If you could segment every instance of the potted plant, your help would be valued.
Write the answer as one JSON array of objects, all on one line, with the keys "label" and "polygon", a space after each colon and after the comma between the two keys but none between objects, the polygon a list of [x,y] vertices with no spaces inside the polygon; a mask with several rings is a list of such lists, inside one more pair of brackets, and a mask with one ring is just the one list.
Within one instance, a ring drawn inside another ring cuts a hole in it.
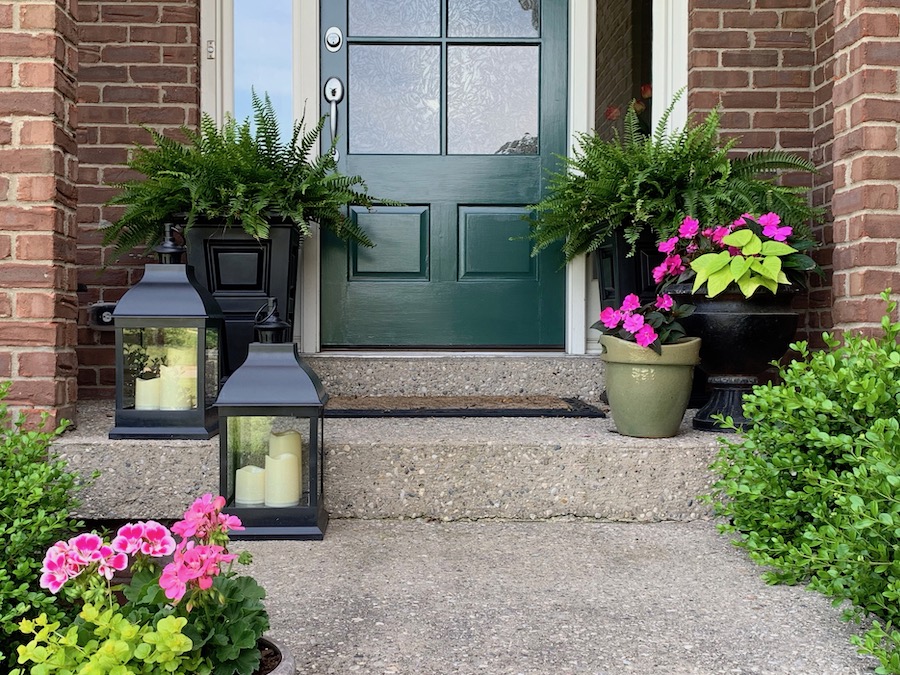
[{"label": "potted plant", "polygon": [[677,306],[668,294],[660,295],[652,302],[642,305],[637,295],[629,293],[619,310],[608,307],[601,312],[600,319],[593,327],[602,331],[601,340],[608,398],[617,432],[624,435],[649,438],[670,437],[678,433],[690,396],[694,366],[699,362],[700,338],[686,336],[679,320],[690,316],[694,308],[689,305]]},{"label": "potted plant", "polygon": [[684,324],[688,334],[703,338],[700,367],[707,374],[711,397],[694,418],[694,428],[720,431],[715,415],[731,416],[738,427],[748,423],[742,412],[743,395],[758,383],[758,376],[784,354],[796,330],[798,315],[790,307],[795,291],[805,287],[809,272],[822,272],[809,254],[815,245],[806,228],[796,228],[785,224],[777,213],[769,212],[758,216],[746,213],[728,224],[711,226],[689,217],[683,220],[676,235],[660,243],[657,249],[667,257],[652,272],[654,280],[678,298],[695,303],[697,309]]},{"label": "potted plant", "polygon": [[185,143],[149,130],[155,147],[137,146],[126,166],[144,176],[118,185],[122,190],[107,203],[126,207],[120,218],[104,229],[104,244],[113,245],[116,256],[141,246],[151,247],[160,242],[167,221],[180,224],[188,246],[188,263],[194,267],[198,281],[213,293],[226,316],[226,340],[232,369],[242,364],[253,335],[253,316],[269,297],[275,297],[287,320],[292,322],[300,241],[311,233],[309,222],[315,222],[344,239],[371,247],[369,236],[346,213],[346,204],[374,205],[361,177],[340,175],[333,152],[314,154],[325,119],[306,131],[304,118],[293,124],[290,140],[282,140],[273,106],[267,95],[263,99],[253,92],[253,122],[249,118],[240,123],[229,116],[220,128],[209,115],[203,115],[198,131],[182,127]]},{"label": "potted plant", "polygon": [[[619,268],[620,257],[631,256],[634,262],[630,270],[616,269],[615,278],[631,288],[616,283],[615,303],[628,292],[636,292],[650,300],[656,285],[643,276],[637,249],[645,256],[656,257],[655,244],[674,236],[686,215],[705,223],[729,223],[746,212],[778,211],[785,223],[799,229],[818,213],[806,202],[805,189],[777,184],[774,179],[779,171],[814,172],[812,162],[782,151],[764,151],[733,157],[737,137],[722,143],[719,137],[720,112],[715,108],[699,121],[692,116],[679,131],[667,132],[667,124],[680,93],[663,114],[652,135],[644,134],[634,103],[626,111],[623,134],[614,129],[612,139],[604,139],[595,132],[579,134],[572,158],[565,158],[562,170],[550,175],[548,195],[533,207],[536,213],[531,232],[534,254],[561,239],[566,262],[582,254],[602,251],[613,260],[608,267]],[[601,300],[607,299],[603,288],[611,283],[601,272]]]},{"label": "potted plant", "polygon": [[[240,576],[231,570],[234,562],[249,563],[249,555],[228,553],[228,531],[243,529],[238,518],[221,513],[225,499],[208,494],[196,500],[171,530],[154,521],[125,524],[109,543],[95,533],[83,533],[52,545],[44,556],[40,586],[81,606],[78,618],[70,622],[49,619],[45,612],[18,625],[28,641],[17,648],[19,668],[12,671],[12,675],[85,672],[110,673],[140,672],[152,675],[171,673],[195,673],[199,675],[251,675],[258,672],[261,656],[279,646],[262,637],[270,622],[263,602],[265,592],[252,577]],[[294,675],[293,659],[280,647],[281,659],[268,673]],[[121,587],[112,583],[117,573],[129,568],[132,574],[130,584]]]}]

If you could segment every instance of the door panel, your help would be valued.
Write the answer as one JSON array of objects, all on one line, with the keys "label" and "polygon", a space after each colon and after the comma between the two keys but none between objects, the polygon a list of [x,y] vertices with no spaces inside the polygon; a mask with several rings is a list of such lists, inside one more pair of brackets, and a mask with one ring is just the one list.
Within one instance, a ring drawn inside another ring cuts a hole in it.
[{"label": "door panel", "polygon": [[[337,105],[338,147],[342,172],[363,175],[372,194],[404,202],[404,207],[351,208],[350,214],[377,245],[371,249],[344,244],[328,233],[322,236],[322,344],[326,347],[563,347],[565,305],[562,257],[558,248],[531,258],[526,205],[539,201],[547,170],[558,167],[558,155],[566,153],[566,56],[567,0],[353,0],[321,2],[322,34],[336,26],[347,38],[337,51],[321,49],[321,80],[338,77],[347,94]],[[327,114],[331,105],[322,99],[322,111]]]}]

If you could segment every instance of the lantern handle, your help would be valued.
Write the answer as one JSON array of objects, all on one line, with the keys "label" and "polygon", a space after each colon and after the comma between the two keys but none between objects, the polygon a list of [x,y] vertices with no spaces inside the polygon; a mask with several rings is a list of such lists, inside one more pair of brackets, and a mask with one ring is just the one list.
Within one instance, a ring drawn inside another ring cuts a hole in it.
[{"label": "lantern handle", "polygon": [[[288,330],[290,329],[290,324],[281,320],[277,308],[277,298],[269,298],[266,304],[259,308],[255,316],[255,323],[254,327],[257,341],[263,343],[283,343],[287,341]],[[265,311],[265,316],[260,317]]]}]

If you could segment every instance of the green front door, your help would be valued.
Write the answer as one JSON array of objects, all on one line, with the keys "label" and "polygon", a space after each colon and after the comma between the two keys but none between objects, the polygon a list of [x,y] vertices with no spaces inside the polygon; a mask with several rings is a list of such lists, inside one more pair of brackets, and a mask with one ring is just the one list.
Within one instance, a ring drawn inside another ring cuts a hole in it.
[{"label": "green front door", "polygon": [[562,347],[564,342],[565,294],[561,255],[557,249],[531,258],[526,206],[539,200],[547,172],[566,151],[566,45],[568,0],[328,0],[321,3],[323,114],[335,113],[341,172],[363,175],[373,195],[403,202],[403,207],[351,208],[350,214],[377,244],[371,249],[344,244],[329,234],[322,237],[322,344],[326,347]]}]

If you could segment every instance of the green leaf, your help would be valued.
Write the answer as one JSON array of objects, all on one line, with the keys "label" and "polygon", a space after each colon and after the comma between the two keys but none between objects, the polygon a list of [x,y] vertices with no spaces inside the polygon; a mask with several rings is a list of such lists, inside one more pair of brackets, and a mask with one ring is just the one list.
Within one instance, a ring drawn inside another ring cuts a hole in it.
[{"label": "green leaf", "polygon": [[707,295],[710,297],[714,297],[726,289],[734,280],[728,267],[726,267],[711,275],[707,284]]},{"label": "green leaf", "polygon": [[725,236],[722,240],[726,245],[741,248],[749,244],[755,236],[751,230],[746,228],[742,228]]},{"label": "green leaf", "polygon": [[748,243],[748,244],[741,248],[743,254],[749,256],[753,256],[759,254],[762,248],[762,242],[760,238],[754,234]]},{"label": "green leaf", "polygon": [[739,288],[746,298],[750,298],[753,294],[760,286],[760,276],[752,274],[746,274],[737,281]]},{"label": "green leaf", "polygon": [[750,268],[752,264],[752,260],[740,255],[738,255],[731,258],[730,269],[733,279],[740,280]]},{"label": "green leaf", "polygon": [[784,256],[798,251],[791,246],[782,242],[770,240],[762,243],[761,254],[764,256]]},{"label": "green leaf", "polygon": [[696,292],[710,276],[728,265],[731,257],[726,250],[721,252],[705,254],[692,261],[690,266],[695,271],[696,275],[692,292]]},{"label": "green leaf", "polygon": [[776,284],[781,273],[781,259],[776,257],[767,257],[762,259],[759,271],[761,275],[776,282]]}]

